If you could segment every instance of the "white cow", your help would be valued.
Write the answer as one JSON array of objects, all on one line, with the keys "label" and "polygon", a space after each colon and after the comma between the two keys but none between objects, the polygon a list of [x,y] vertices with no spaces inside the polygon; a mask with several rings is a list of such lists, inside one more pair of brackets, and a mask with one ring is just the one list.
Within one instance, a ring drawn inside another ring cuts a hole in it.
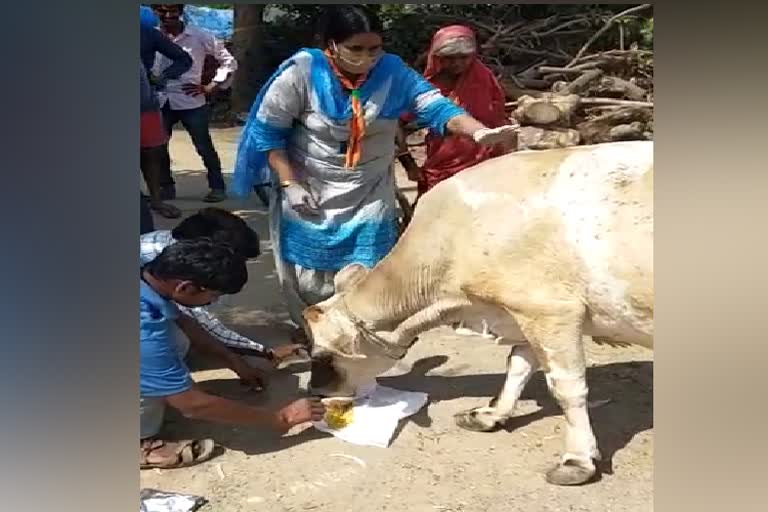
[{"label": "white cow", "polygon": [[421,200],[410,225],[390,254],[371,270],[355,264],[344,268],[336,277],[336,295],[303,312],[314,343],[311,388],[317,395],[350,396],[402,359],[419,334],[436,326],[462,320],[491,319],[495,331],[507,339],[518,340],[509,355],[506,380],[500,394],[488,405],[456,414],[457,425],[470,430],[488,431],[510,418],[522,390],[536,370],[543,370],[549,389],[562,407],[566,421],[563,461],[546,475],[550,483],[573,486],[592,479],[599,453],[588,416],[583,333],[605,343],[633,343],[652,348],[653,322],[653,142],[633,141],[541,151],[524,151],[489,160],[438,185]]}]

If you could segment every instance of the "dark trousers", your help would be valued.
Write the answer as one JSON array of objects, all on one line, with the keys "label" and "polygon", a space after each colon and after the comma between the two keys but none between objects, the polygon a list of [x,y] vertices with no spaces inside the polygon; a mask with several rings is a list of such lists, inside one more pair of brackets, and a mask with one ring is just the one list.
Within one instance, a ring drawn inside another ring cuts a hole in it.
[{"label": "dark trousers", "polygon": [[148,203],[147,197],[140,193],[140,234],[143,234],[154,231],[154,226],[153,219]]},{"label": "dark trousers", "polygon": [[[209,129],[209,109],[207,105],[195,109],[181,110],[172,110],[168,102],[162,109],[163,122],[170,139],[173,127],[179,122],[188,132],[197,152],[201,157],[206,168],[209,188],[217,190],[225,190],[226,186],[222,175],[220,159],[213,144]],[[165,155],[167,165],[164,165],[165,175],[161,177],[161,187],[174,184],[170,169],[170,155],[166,150]]]}]

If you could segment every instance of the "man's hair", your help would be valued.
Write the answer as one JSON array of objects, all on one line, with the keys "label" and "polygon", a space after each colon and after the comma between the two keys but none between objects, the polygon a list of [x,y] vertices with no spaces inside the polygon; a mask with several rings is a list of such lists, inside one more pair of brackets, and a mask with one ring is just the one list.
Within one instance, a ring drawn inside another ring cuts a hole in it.
[{"label": "man's hair", "polygon": [[239,292],[248,280],[248,276],[245,258],[228,245],[216,242],[208,238],[198,238],[190,240],[182,240],[168,246],[153,260],[145,265],[145,269],[156,278],[166,280],[176,279],[190,282],[199,287],[226,294],[235,294]]},{"label": "man's hair", "polygon": [[152,9],[156,9],[158,7],[167,5],[172,6],[178,7],[180,11],[184,12],[184,8],[186,4],[150,4],[150,5]]},{"label": "man's hair", "polygon": [[332,5],[324,5],[323,12],[319,18],[317,30],[321,43],[326,47],[331,40],[341,43],[355,35],[363,33],[379,33],[383,32],[383,26],[378,15],[365,5]]},{"label": "man's hair", "polygon": [[187,240],[204,237],[209,238],[216,242],[225,243],[229,245],[244,257],[248,259],[257,258],[260,254],[260,247],[259,238],[256,232],[248,226],[242,218],[223,209],[211,207],[201,210],[197,213],[186,218],[172,230],[172,235],[175,240]]}]

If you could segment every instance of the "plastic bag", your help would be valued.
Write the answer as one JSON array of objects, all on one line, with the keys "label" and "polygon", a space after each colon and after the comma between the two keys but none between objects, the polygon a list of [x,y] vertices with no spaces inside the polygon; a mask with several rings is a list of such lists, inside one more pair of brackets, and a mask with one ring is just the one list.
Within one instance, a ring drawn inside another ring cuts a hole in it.
[{"label": "plastic bag", "polygon": [[140,512],[194,512],[207,503],[206,499],[202,497],[171,492],[167,492],[154,489],[142,489],[140,492]]},{"label": "plastic bag", "polygon": [[184,11],[184,20],[191,25],[204,29],[212,33],[218,38],[226,41],[231,40],[233,33],[234,13],[233,9],[218,9],[190,4],[186,4]]},{"label": "plastic bag", "polygon": [[337,429],[331,428],[325,420],[313,423],[316,429],[329,433],[340,439],[354,444],[380,447],[385,448],[389,446],[392,437],[400,421],[416,413],[427,403],[428,397],[427,393],[403,391],[383,386],[377,386],[364,395],[355,399],[351,411],[344,415],[350,421],[346,426]]}]

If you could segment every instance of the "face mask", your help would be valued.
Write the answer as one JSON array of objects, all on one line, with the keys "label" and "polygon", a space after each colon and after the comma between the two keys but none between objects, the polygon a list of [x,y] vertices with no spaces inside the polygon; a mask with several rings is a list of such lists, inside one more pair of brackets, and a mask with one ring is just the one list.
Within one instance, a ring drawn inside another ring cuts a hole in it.
[{"label": "face mask", "polygon": [[357,55],[345,48],[337,46],[334,41],[333,46],[333,50],[339,65],[345,70],[351,73],[358,74],[362,74],[366,73],[375,66],[382,54],[371,56],[367,54]]}]

